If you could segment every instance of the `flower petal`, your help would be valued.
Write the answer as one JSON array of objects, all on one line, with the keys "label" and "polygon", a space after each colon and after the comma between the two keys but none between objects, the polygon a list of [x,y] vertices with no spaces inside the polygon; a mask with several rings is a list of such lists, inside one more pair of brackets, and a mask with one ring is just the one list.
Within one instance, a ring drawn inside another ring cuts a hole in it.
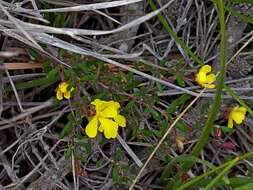
[{"label": "flower petal", "polygon": [[118,125],[115,125],[112,129],[111,134],[111,138],[116,138],[118,134]]},{"label": "flower petal", "polygon": [[56,96],[56,97],[58,100],[62,100],[63,99],[63,95],[61,91],[57,89]]},{"label": "flower petal", "polygon": [[100,117],[99,120],[104,130],[104,134],[107,139],[114,138],[117,136],[118,128],[118,124],[110,119]]},{"label": "flower petal", "polygon": [[95,118],[92,118],[90,122],[88,124],[85,129],[85,131],[88,137],[92,138],[96,137],[98,128],[98,121],[97,117],[93,117]]},{"label": "flower petal", "polygon": [[90,103],[95,106],[96,111],[99,112],[100,110],[104,109],[106,105],[106,101],[103,101],[99,99],[96,99],[92,102]]},{"label": "flower petal", "polygon": [[102,125],[100,125],[98,129],[100,133],[101,131],[101,134],[104,130]]},{"label": "flower petal", "polygon": [[202,72],[206,74],[207,73],[211,72],[212,69],[210,65],[205,65],[201,67],[199,71],[200,72]]},{"label": "flower petal", "polygon": [[120,108],[120,104],[117,102],[113,101],[109,101],[108,104],[111,105],[115,106],[117,109]]},{"label": "flower petal", "polygon": [[247,111],[248,110],[244,107],[242,106],[238,108],[238,111],[245,115]]},{"label": "flower petal", "polygon": [[205,87],[210,89],[214,89],[215,87],[215,85],[213,84],[205,84]]},{"label": "flower petal", "polygon": [[65,93],[64,91],[64,98],[69,99],[70,99],[71,95],[70,91],[66,91]]},{"label": "flower petal", "polygon": [[122,115],[119,114],[115,117],[114,118],[115,122],[118,123],[119,126],[124,127],[126,126],[126,118]]},{"label": "flower petal", "polygon": [[207,75],[206,79],[206,83],[209,83],[210,84],[214,82],[216,77],[215,74],[210,74],[208,75]]},{"label": "flower petal", "polygon": [[206,74],[207,73],[201,72],[200,72],[196,74],[196,82],[197,82],[201,85],[206,82],[206,77],[207,79]]},{"label": "flower petal", "polygon": [[115,106],[115,104],[112,104],[107,107],[102,111],[101,110],[100,116],[108,118],[112,118],[116,116],[117,116],[118,112],[118,108],[119,107]]},{"label": "flower petal", "polygon": [[245,115],[243,113],[236,111],[237,112],[232,112],[231,115],[232,119],[237,123],[235,124],[241,124],[244,119],[245,119]]},{"label": "flower petal", "polygon": [[66,82],[61,82],[59,85],[59,90],[64,93],[65,92],[67,91],[68,83]]},{"label": "flower petal", "polygon": [[232,117],[229,116],[228,121],[228,128],[233,128],[233,121]]}]

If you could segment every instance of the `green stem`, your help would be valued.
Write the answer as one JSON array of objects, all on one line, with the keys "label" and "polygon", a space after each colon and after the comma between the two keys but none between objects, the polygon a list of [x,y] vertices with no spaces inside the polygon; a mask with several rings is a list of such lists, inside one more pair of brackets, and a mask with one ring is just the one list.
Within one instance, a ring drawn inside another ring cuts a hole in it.
[{"label": "green stem", "polygon": [[230,162],[228,162],[222,165],[210,170],[211,171],[208,171],[201,175],[193,178],[189,181],[186,183],[182,185],[178,188],[175,190],[183,190],[187,189],[193,185],[197,182],[204,178],[205,177],[209,176],[210,175],[215,172],[217,172],[225,167],[230,164],[231,160]]},{"label": "green stem", "polygon": [[224,175],[237,163],[238,160],[239,162],[239,157],[234,158],[231,162],[230,160],[229,164],[213,179],[207,186],[206,186],[204,190],[209,190],[216,185],[217,181],[218,183]]},{"label": "green stem", "polygon": [[[222,91],[223,87],[225,70],[226,56],[226,37],[225,22],[224,9],[224,5],[223,0],[217,0],[216,3],[217,5],[220,22],[220,33],[221,37],[220,50],[220,62],[221,68],[220,73],[217,80],[218,82],[216,95],[207,121],[205,125],[202,133],[197,143],[191,153],[192,156],[194,156],[198,157],[203,147],[204,147],[208,140],[212,127],[217,115],[221,100]],[[192,163],[188,163],[183,166],[183,170],[186,171],[190,169],[192,165]]]},{"label": "green stem", "polygon": [[[221,176],[225,174],[226,172],[227,171],[234,166],[240,161],[248,158],[253,157],[253,151],[250,152],[245,154],[241,156],[239,156],[225,163],[224,164],[217,167],[213,168],[209,171],[208,171],[201,175],[193,178],[189,181],[182,185],[178,188],[175,190],[183,190],[188,189],[198,182],[202,180],[204,178],[216,172],[219,172],[222,168],[223,170],[219,173],[222,174]],[[214,183],[211,185],[215,185],[217,178]]]}]

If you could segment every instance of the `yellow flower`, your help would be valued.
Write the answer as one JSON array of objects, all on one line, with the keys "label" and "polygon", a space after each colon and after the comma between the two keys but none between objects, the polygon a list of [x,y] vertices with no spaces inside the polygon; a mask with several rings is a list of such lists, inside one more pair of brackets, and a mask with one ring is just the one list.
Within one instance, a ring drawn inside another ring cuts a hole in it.
[{"label": "yellow flower", "polygon": [[104,133],[104,135],[107,139],[116,138],[118,133],[118,128],[119,126],[124,127],[126,126],[126,121],[125,117],[119,114],[120,103],[113,101],[103,101],[99,99],[95,99],[91,104],[95,106],[96,113],[90,120],[85,129],[85,133],[86,133],[88,137],[92,138],[96,137],[98,131],[102,133]]},{"label": "yellow flower", "polygon": [[69,90],[68,91],[68,86],[69,86],[68,82],[61,82],[56,89],[56,97],[58,100],[62,100],[63,98],[63,97],[67,99],[70,99],[71,95],[71,93],[74,89],[73,87]]},{"label": "yellow flower", "polygon": [[[214,86],[216,85],[212,84],[215,80],[215,74],[211,73],[210,73],[212,69],[210,65],[205,65],[201,67],[199,71],[196,75],[195,81],[196,79],[196,81],[200,86],[212,89],[216,87]],[[208,74],[209,73],[211,74]]]},{"label": "yellow flower", "polygon": [[237,106],[233,108],[230,112],[228,118],[228,128],[232,128],[233,126],[233,122],[234,120],[236,124],[241,124],[245,118],[246,112],[247,112],[246,108]]}]

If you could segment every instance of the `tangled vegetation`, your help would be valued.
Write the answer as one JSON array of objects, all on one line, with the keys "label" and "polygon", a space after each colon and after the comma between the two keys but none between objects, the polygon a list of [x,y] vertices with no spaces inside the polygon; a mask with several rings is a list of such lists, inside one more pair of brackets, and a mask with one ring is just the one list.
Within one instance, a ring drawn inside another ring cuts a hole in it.
[{"label": "tangled vegetation", "polygon": [[0,164],[0,189],[56,190],[60,189],[67,190],[106,190],[129,189],[151,190],[230,189],[240,190],[253,189],[253,66],[252,42],[253,38],[253,0],[111,0],[107,1],[49,0],[20,0],[8,1],[0,0]]}]

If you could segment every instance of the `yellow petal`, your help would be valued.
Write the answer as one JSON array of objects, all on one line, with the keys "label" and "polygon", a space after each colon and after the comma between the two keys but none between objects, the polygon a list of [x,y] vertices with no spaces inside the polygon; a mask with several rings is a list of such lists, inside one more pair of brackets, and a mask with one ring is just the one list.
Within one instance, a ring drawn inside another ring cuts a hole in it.
[{"label": "yellow petal", "polygon": [[85,131],[88,137],[92,138],[96,137],[98,128],[98,121],[97,117],[93,117],[95,118],[92,118],[90,122],[88,124],[85,129]]},{"label": "yellow petal", "polygon": [[206,83],[209,83],[210,84],[214,82],[215,80],[215,74],[210,74],[208,75],[207,75],[206,79]]},{"label": "yellow petal", "polygon": [[229,116],[228,121],[228,128],[233,128],[233,120],[231,116]]},{"label": "yellow petal", "polygon": [[232,118],[236,123],[237,124],[241,124],[244,119],[245,119],[245,115],[243,113],[239,112],[232,112],[231,116]]},{"label": "yellow petal", "polygon": [[115,117],[114,118],[115,122],[118,123],[119,126],[124,127],[126,126],[126,118],[123,116],[119,114]]},{"label": "yellow petal", "polygon": [[102,101],[99,99],[95,99],[95,100],[91,102],[91,104],[97,106],[97,105],[101,105],[104,101]]},{"label": "yellow petal", "polygon": [[59,85],[59,90],[64,93],[65,92],[67,91],[68,83],[66,82],[61,82]]},{"label": "yellow petal", "polygon": [[210,89],[214,89],[215,87],[215,85],[213,84],[206,84],[205,87]]},{"label": "yellow petal", "polygon": [[66,91],[65,93],[64,91],[64,98],[69,99],[70,99],[71,95],[70,91]]},{"label": "yellow petal", "polygon": [[111,105],[115,106],[117,109],[120,108],[120,104],[117,102],[113,101],[109,101],[108,104],[108,106]]},{"label": "yellow petal", "polygon": [[105,108],[106,104],[106,101],[103,101],[99,99],[95,99],[92,103],[91,101],[91,104],[94,105],[97,112]]},{"label": "yellow petal", "polygon": [[239,109],[237,110],[243,114],[246,114],[247,110],[246,108],[241,106],[242,107],[237,108]]},{"label": "yellow petal", "polygon": [[99,120],[104,130],[104,135],[107,139],[114,138],[117,136],[118,128],[118,124],[110,119],[100,117]]},{"label": "yellow petal", "polygon": [[113,104],[112,104],[107,107],[102,111],[101,110],[100,116],[108,118],[112,118],[116,116],[117,116],[118,112],[118,107]]},{"label": "yellow petal", "polygon": [[205,65],[201,67],[199,71],[200,72],[202,72],[206,74],[207,73],[211,72],[212,69],[210,65]]},{"label": "yellow petal", "polygon": [[118,125],[116,125],[112,128],[111,137],[112,138],[116,138],[118,134]]},{"label": "yellow petal", "polygon": [[101,131],[101,134],[104,130],[101,124],[98,129],[100,133]]},{"label": "yellow petal", "polygon": [[58,89],[56,93],[56,97],[58,100],[62,100],[63,99],[63,95],[61,91],[59,90]]},{"label": "yellow petal", "polygon": [[199,72],[198,74],[197,72],[196,78],[196,82],[197,82],[201,85],[206,82],[206,77],[207,79],[206,75],[207,74],[203,72]]}]

